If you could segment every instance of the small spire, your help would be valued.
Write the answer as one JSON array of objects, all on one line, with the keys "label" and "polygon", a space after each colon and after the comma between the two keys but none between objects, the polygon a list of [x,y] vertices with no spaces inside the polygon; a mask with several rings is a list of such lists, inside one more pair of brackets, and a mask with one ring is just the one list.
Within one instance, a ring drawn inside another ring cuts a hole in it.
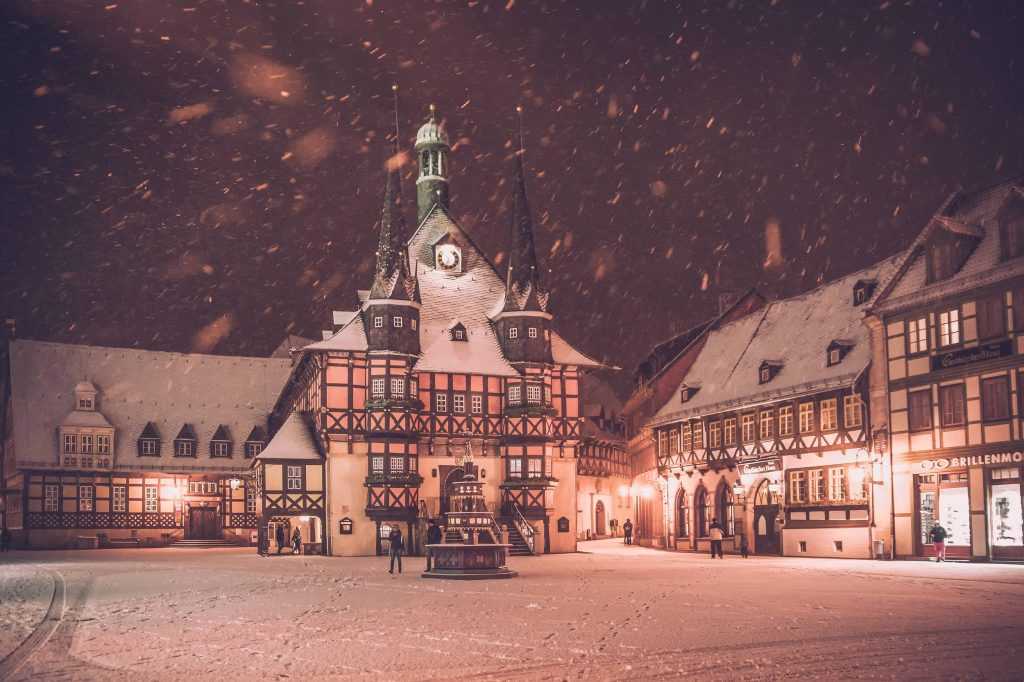
[{"label": "small spire", "polygon": [[400,150],[399,114],[398,99],[398,85],[393,83],[392,88],[394,104],[395,130],[395,151],[397,155]]},{"label": "small spire", "polygon": [[525,154],[524,134],[523,109],[522,105],[516,105],[516,111],[518,115],[519,129],[519,155],[521,156]]},{"label": "small spire", "polygon": [[431,121],[429,122],[435,122],[435,118],[436,108],[435,104],[431,103],[429,106],[430,116],[429,120]]}]

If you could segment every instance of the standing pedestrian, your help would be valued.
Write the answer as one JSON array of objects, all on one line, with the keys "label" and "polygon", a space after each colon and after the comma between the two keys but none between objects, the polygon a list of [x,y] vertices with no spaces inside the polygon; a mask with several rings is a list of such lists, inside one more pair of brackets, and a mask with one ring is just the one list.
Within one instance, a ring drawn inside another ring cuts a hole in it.
[{"label": "standing pedestrian", "polygon": [[3,527],[0,531],[0,552],[9,552],[12,541],[12,536],[11,532],[7,527]]},{"label": "standing pedestrian", "polygon": [[624,535],[624,542],[627,546],[632,544],[632,539],[633,525],[628,517],[622,527]]},{"label": "standing pedestrian", "polygon": [[266,524],[260,523],[258,526],[257,539],[258,551],[258,555],[264,557],[268,555],[268,534]]},{"label": "standing pedestrian", "polygon": [[947,530],[937,522],[929,531],[929,538],[933,544],[934,551],[937,562],[945,561],[945,541],[949,534]]},{"label": "standing pedestrian", "polygon": [[398,570],[400,575],[402,572],[402,554],[404,547],[404,541],[400,529],[396,526],[389,535],[390,547],[389,551],[390,561],[389,573],[393,574],[396,560],[397,558]]},{"label": "standing pedestrian", "polygon": [[724,558],[722,551],[722,542],[724,535],[724,530],[717,520],[718,519],[713,519],[711,524],[709,527],[709,533],[711,541],[711,559],[715,558],[716,552],[719,559]]},{"label": "standing pedestrian", "polygon": [[742,558],[749,558],[749,547],[746,534],[740,536],[740,550]]},{"label": "standing pedestrian", "polygon": [[434,519],[431,518],[427,532],[426,565],[426,570],[430,572],[432,565],[432,551],[428,545],[440,544],[442,539],[441,528]]},{"label": "standing pedestrian", "polygon": [[284,525],[278,522],[275,529],[275,538],[277,546],[277,554],[280,555],[286,543],[286,538]]},{"label": "standing pedestrian", "polygon": [[291,539],[292,553],[295,554],[301,554],[301,542],[302,542],[300,529],[296,527],[293,532]]}]

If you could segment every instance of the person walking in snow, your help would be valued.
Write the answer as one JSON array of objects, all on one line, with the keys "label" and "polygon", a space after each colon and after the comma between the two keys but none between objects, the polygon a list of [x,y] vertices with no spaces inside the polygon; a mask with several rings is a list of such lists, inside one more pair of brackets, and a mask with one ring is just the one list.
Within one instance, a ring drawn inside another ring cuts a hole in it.
[{"label": "person walking in snow", "polygon": [[301,551],[301,534],[300,530],[297,526],[293,532],[291,539],[292,551],[293,554],[299,554]]},{"label": "person walking in snow", "polygon": [[389,573],[393,574],[396,560],[397,558],[398,570],[400,575],[402,572],[402,554],[404,547],[404,541],[400,529],[396,526],[389,535],[390,547],[389,551],[390,561]]},{"label": "person walking in snow", "polygon": [[432,552],[428,545],[440,544],[442,540],[441,528],[434,519],[431,519],[427,532],[427,542],[428,546],[426,550],[426,571],[430,571],[432,566]]},{"label": "person walking in snow", "polygon": [[711,558],[714,559],[717,553],[718,558],[723,559],[722,546],[722,542],[724,535],[724,530],[717,520],[718,519],[713,519],[709,528],[709,532],[711,543]]},{"label": "person walking in snow", "polygon": [[937,562],[945,561],[945,541],[948,536],[948,531],[937,522],[929,531],[929,538],[933,545],[935,556]]},{"label": "person walking in snow", "polygon": [[286,543],[286,539],[285,530],[283,524],[277,524],[275,532],[275,538],[277,546],[277,554],[280,555]]},{"label": "person walking in snow", "polygon": [[622,527],[624,535],[624,544],[628,545],[632,545],[632,539],[633,525],[628,517]]}]

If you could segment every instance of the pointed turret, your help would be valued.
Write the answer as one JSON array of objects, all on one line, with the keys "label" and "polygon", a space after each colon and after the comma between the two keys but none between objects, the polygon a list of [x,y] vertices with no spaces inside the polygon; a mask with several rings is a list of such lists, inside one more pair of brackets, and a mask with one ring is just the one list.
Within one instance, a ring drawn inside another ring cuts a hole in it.
[{"label": "pointed turret", "polygon": [[532,216],[527,201],[522,151],[515,155],[514,162],[512,209],[510,219],[510,238],[505,294],[499,313],[493,318],[506,358],[513,362],[532,362],[543,363],[551,361],[549,324],[552,317],[548,310],[549,295],[542,285],[534,240]]},{"label": "pointed turret", "polygon": [[390,351],[407,354],[420,353],[419,334],[419,311],[421,299],[416,277],[410,270],[407,242],[408,235],[401,197],[400,176],[397,168],[391,168],[387,175],[381,217],[379,223],[379,237],[374,278],[363,312],[369,350]]}]

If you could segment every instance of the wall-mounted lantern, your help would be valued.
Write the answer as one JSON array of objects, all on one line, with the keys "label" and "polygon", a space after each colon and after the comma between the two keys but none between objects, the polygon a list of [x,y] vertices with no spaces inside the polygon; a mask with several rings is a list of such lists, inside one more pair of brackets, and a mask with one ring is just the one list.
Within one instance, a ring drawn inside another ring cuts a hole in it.
[{"label": "wall-mounted lantern", "polygon": [[768,482],[768,491],[773,495],[780,495],[782,491],[782,487],[781,483],[774,481]]}]

